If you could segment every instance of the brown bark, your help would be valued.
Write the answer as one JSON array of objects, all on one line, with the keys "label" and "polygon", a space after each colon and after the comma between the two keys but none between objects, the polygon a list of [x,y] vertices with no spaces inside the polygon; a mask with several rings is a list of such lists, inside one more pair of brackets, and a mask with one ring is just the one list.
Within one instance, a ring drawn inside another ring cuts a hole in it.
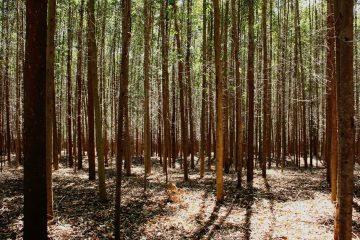
[{"label": "brown bark", "polygon": [[47,33],[47,38],[46,61],[46,167],[47,189],[47,211],[48,219],[53,219],[53,201],[52,178],[52,172],[53,150],[53,130],[54,104],[53,102],[54,98],[53,94],[54,84],[54,72],[55,50],[55,44],[54,40],[56,23],[55,21],[56,11],[56,0],[48,0]]},{"label": "brown bark", "polygon": [[237,166],[237,186],[241,188],[241,186],[243,159],[242,138],[243,140],[242,131],[241,106],[241,87],[240,72],[239,49],[239,44],[238,25],[236,13],[236,5],[235,7],[236,0],[231,0],[231,5],[232,27],[232,39],[234,46],[235,73],[236,95],[236,117],[235,115],[236,121],[236,143],[235,147]]},{"label": "brown bark", "polygon": [[121,8],[122,8],[122,52],[121,57],[120,80],[121,80],[120,85],[119,110],[118,125],[117,154],[116,165],[117,172],[116,177],[115,208],[115,218],[114,222],[115,234],[115,239],[120,240],[120,214],[121,192],[122,170],[122,158],[124,151],[123,140],[125,136],[124,131],[124,120],[125,110],[128,104],[128,94],[129,72],[129,56],[131,33],[131,0],[123,0]]},{"label": "brown bark", "polygon": [[186,76],[188,103],[188,117],[190,137],[189,154],[190,152],[191,157],[190,161],[191,165],[191,169],[195,168],[194,152],[195,144],[194,127],[192,103],[192,93],[191,88],[192,90],[191,83],[192,83],[191,76],[191,53],[192,29],[192,0],[187,0],[187,36],[186,53],[185,66]]},{"label": "brown bark", "polygon": [[263,66],[263,79],[264,83],[263,88],[263,145],[263,149],[262,173],[262,177],[266,178],[266,165],[270,158],[271,133],[270,123],[271,121],[271,101],[270,94],[271,90],[269,80],[268,56],[267,45],[267,0],[262,0],[262,34]]},{"label": "brown bark", "polygon": [[177,17],[177,6],[175,2],[173,5],[174,15],[175,29],[176,49],[177,47],[178,62],[178,79],[180,91],[180,108],[181,130],[181,135],[182,145],[184,168],[184,181],[188,180],[188,164],[187,160],[188,152],[187,139],[188,139],[187,135],[188,131],[187,126],[185,115],[185,88],[183,80],[183,72],[184,70],[182,58],[182,45],[180,37],[180,29]]},{"label": "brown bark", "polygon": [[46,35],[47,19],[47,0],[28,0],[26,3],[26,40],[25,55],[24,78],[24,177],[24,239],[26,240],[35,238],[41,240],[47,239],[47,202],[46,179],[46,129],[43,127],[46,126],[46,47],[47,39]]},{"label": "brown bark", "polygon": [[248,143],[247,174],[247,181],[250,182],[253,180],[254,156],[254,55],[255,51],[254,38],[254,0],[249,0],[248,4],[249,8],[249,23],[248,21],[249,28],[249,32],[248,39],[249,37],[248,50],[248,67],[247,71],[248,91]]},{"label": "brown bark", "polygon": [[221,22],[219,0],[213,0],[214,14],[214,36],[215,58],[216,86],[216,107],[217,111],[216,126],[216,186],[217,192],[216,196],[217,202],[222,202],[224,198],[223,183],[223,159],[224,149],[223,115],[223,81],[221,57],[221,32],[220,34]]},{"label": "brown bark", "polygon": [[326,164],[330,164],[331,174],[331,200],[336,202],[337,185],[336,187],[337,179],[337,149],[338,145],[337,124],[336,99],[336,90],[335,47],[335,31],[334,10],[334,6],[332,1],[328,0],[327,3],[327,51],[326,74],[327,83],[326,92],[327,90],[326,100],[327,104],[326,109],[326,129],[325,158]]},{"label": "brown bark", "polygon": [[[96,177],[95,162],[95,146],[94,137],[95,139],[94,132],[94,83],[95,79],[93,78],[97,75],[94,74],[95,68],[94,63],[95,63],[94,59],[96,56],[92,51],[88,51],[88,60],[87,58],[88,66],[88,103],[87,107],[88,115],[88,151],[89,173],[89,179],[94,181]],[[92,9],[94,5],[94,0],[88,0],[88,4],[87,8],[88,14],[88,23],[93,23],[95,18],[93,15],[94,11]],[[88,24],[88,32],[87,34],[88,48],[95,43],[92,41],[96,40],[90,36],[96,33],[91,33],[96,30],[93,24]]]},{"label": "brown bark", "polygon": [[77,167],[78,169],[82,169],[83,156],[82,153],[82,125],[81,118],[82,96],[82,84],[83,78],[82,74],[83,64],[83,37],[82,33],[83,29],[83,16],[84,0],[81,0],[80,11],[79,27],[78,32],[78,40],[77,38],[78,44],[77,66],[76,80],[77,104],[77,145],[78,149],[77,158]]},{"label": "brown bark", "polygon": [[200,178],[204,178],[205,166],[205,159],[206,131],[206,122],[207,112],[206,108],[207,90],[207,53],[206,55],[207,49],[207,25],[206,27],[207,21],[207,7],[206,0],[203,0],[203,32],[202,55],[202,89],[201,112],[201,119],[200,132],[201,136],[200,151]]},{"label": "brown bark", "polygon": [[144,159],[145,169],[144,174],[146,180],[147,173],[149,172],[150,162],[150,154],[151,156],[150,147],[151,141],[150,128],[150,124],[149,101],[149,87],[150,89],[149,80],[149,76],[150,54],[150,31],[151,25],[150,12],[151,0],[145,0],[144,3],[144,42]]},{"label": "brown bark", "polygon": [[72,75],[72,67],[71,69],[72,63],[71,65],[72,59],[72,30],[71,26],[72,16],[72,11],[71,4],[72,6],[71,2],[68,7],[68,24],[67,39],[68,37],[67,45],[68,49],[67,50],[67,129],[68,159],[68,163],[70,168],[74,167],[73,166],[73,152],[72,131]]},{"label": "brown bark", "polygon": [[168,162],[170,162],[171,145],[170,136],[170,128],[169,105],[169,84],[168,61],[169,42],[168,37],[168,13],[167,9],[168,5],[168,0],[163,0],[161,7],[161,35],[162,43],[161,47],[162,55],[162,87],[163,119],[164,130],[163,137],[164,142],[163,143],[164,147],[163,168],[163,172],[166,173],[166,183],[167,181],[167,170]]},{"label": "brown bark", "polygon": [[336,36],[336,69],[337,91],[338,129],[339,127],[339,148],[338,185],[336,215],[334,239],[348,240],[352,239],[352,212],[354,180],[354,124],[354,95],[353,91],[354,87],[353,78],[353,25],[354,1],[340,0],[336,0],[334,4],[336,24],[335,22]]}]

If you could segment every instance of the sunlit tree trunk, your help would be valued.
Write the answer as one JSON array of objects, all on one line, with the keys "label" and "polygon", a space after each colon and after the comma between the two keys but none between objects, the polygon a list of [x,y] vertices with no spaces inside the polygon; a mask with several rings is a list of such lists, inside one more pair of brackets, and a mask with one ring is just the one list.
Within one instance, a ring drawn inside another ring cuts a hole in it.
[{"label": "sunlit tree trunk", "polygon": [[339,129],[339,148],[338,185],[336,215],[334,239],[348,240],[352,239],[352,212],[354,180],[354,130],[354,100],[353,65],[353,25],[354,1],[342,0],[335,0],[334,8],[335,10],[336,48],[336,66],[338,125]]},{"label": "sunlit tree trunk", "polygon": [[185,115],[185,88],[183,80],[183,72],[184,70],[182,56],[182,45],[180,37],[180,29],[177,17],[177,6],[175,2],[173,5],[174,14],[175,30],[176,45],[178,58],[178,78],[180,93],[180,108],[181,130],[181,136],[183,156],[184,168],[184,180],[188,180],[188,164],[187,160],[188,152],[187,139],[188,139],[187,135],[188,131],[187,126]]},{"label": "sunlit tree trunk", "polygon": [[217,111],[216,126],[216,192],[216,196],[217,202],[222,202],[224,198],[223,183],[223,159],[224,149],[223,121],[223,87],[222,83],[223,79],[221,56],[221,35],[220,31],[221,25],[221,18],[220,11],[219,0],[213,0],[214,16],[214,37],[215,59],[216,87],[216,107]]}]

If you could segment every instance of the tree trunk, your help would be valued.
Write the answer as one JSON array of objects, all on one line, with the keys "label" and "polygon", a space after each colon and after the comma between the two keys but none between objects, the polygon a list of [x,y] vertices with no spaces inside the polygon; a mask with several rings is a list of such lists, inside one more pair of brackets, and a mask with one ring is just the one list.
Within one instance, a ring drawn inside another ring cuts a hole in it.
[{"label": "tree trunk", "polygon": [[94,85],[96,73],[94,73],[95,69],[93,64],[96,63],[93,58],[98,56],[89,50],[94,43],[91,43],[95,40],[93,36],[95,35],[94,29],[95,31],[94,21],[95,18],[92,13],[95,12],[91,9],[94,5],[94,0],[88,0],[88,23],[94,23],[94,24],[88,24],[88,59],[87,58],[88,64],[88,105],[87,109],[88,113],[88,151],[89,173],[89,180],[95,180],[96,176],[95,163],[95,159],[94,126]]},{"label": "tree trunk", "polygon": [[96,146],[98,162],[99,191],[100,201],[106,201],[105,171],[104,160],[104,149],[103,138],[102,123],[99,97],[98,88],[99,82],[98,84],[97,61],[97,49],[95,31],[95,13],[94,4],[95,0],[91,0],[89,3],[89,44],[88,48],[89,64],[90,71],[93,89],[92,88],[93,95],[95,115],[96,142]]},{"label": "tree trunk", "polygon": [[46,170],[46,127],[46,95],[46,48],[47,38],[46,34],[47,22],[47,0],[28,0],[26,3],[26,40],[25,55],[24,78],[24,170],[24,234],[23,236],[25,240],[36,239],[43,240],[47,240],[47,205]]},{"label": "tree trunk", "polygon": [[145,172],[144,170],[145,177],[145,181],[149,170],[150,164],[150,157],[151,153],[150,146],[151,143],[150,126],[149,99],[149,87],[150,89],[149,80],[150,53],[151,48],[150,44],[151,24],[150,14],[151,0],[144,0],[144,58],[144,114],[144,156]]},{"label": "tree trunk", "polygon": [[202,86],[201,117],[200,134],[201,134],[200,157],[200,178],[204,178],[205,166],[205,152],[206,146],[205,148],[206,142],[206,119],[207,113],[206,115],[207,109],[206,110],[207,88],[207,53],[206,55],[207,49],[207,7],[206,0],[203,0],[203,32],[202,55]]},{"label": "tree trunk", "polygon": [[168,1],[162,1],[161,10],[161,35],[162,43],[161,47],[162,55],[162,92],[163,102],[162,100],[163,106],[163,123],[164,127],[163,140],[164,149],[163,166],[163,172],[166,173],[166,183],[167,181],[167,171],[168,161],[170,161],[170,152],[171,148],[170,135],[170,128],[169,105],[169,84],[168,61],[169,42],[168,37],[168,13],[167,9],[168,5]]},{"label": "tree trunk", "polygon": [[72,16],[72,8],[71,3],[69,3],[68,16],[68,27],[67,36],[68,40],[67,45],[68,48],[67,53],[67,129],[68,157],[68,163],[70,168],[74,167],[73,166],[73,151],[72,134],[72,76],[71,78],[72,72],[71,64],[72,60],[72,30],[71,26]]},{"label": "tree trunk", "polygon": [[253,180],[254,156],[254,55],[255,51],[254,38],[254,0],[249,0],[248,4],[249,8],[249,18],[248,22],[249,28],[249,32],[248,39],[249,37],[248,50],[248,67],[247,71],[248,91],[248,144],[247,175],[247,181],[250,182]]},{"label": "tree trunk", "polygon": [[175,2],[173,5],[174,14],[175,30],[175,35],[178,59],[178,77],[180,92],[180,107],[181,129],[181,133],[182,145],[184,168],[184,181],[188,180],[188,165],[187,160],[188,152],[187,139],[188,139],[187,135],[188,131],[187,126],[185,115],[185,89],[186,91],[183,81],[183,72],[184,70],[182,56],[182,51],[181,47],[182,47],[180,36],[180,29],[177,17],[177,6]]},{"label": "tree trunk", "polygon": [[118,114],[119,114],[118,123],[117,155],[116,166],[117,171],[116,178],[115,206],[115,218],[114,222],[115,234],[115,239],[120,240],[120,214],[121,192],[122,168],[122,157],[124,152],[123,139],[125,137],[124,132],[124,117],[125,109],[128,103],[128,93],[129,71],[129,55],[131,32],[131,0],[122,0],[122,47],[120,75],[121,82],[120,83],[119,109]]},{"label": "tree trunk", "polygon": [[214,14],[214,37],[215,59],[216,85],[216,107],[217,111],[216,126],[216,178],[217,193],[216,196],[217,202],[222,202],[224,198],[223,183],[223,155],[224,151],[223,126],[223,88],[222,84],[223,78],[221,58],[221,32],[220,34],[221,22],[219,0],[213,0]]},{"label": "tree trunk", "polygon": [[339,131],[339,153],[338,188],[334,239],[348,240],[352,239],[352,211],[354,180],[354,98],[353,90],[354,88],[353,77],[353,25],[354,1],[342,0],[336,0],[334,5],[336,22],[335,26],[336,32],[336,66],[337,96],[338,123]]},{"label": "tree trunk", "polygon": [[269,97],[271,90],[269,82],[269,73],[268,62],[267,39],[267,0],[262,0],[262,33],[263,67],[263,79],[264,83],[263,88],[263,150],[262,173],[262,177],[266,179],[266,165],[269,160],[270,156],[271,134],[271,130],[270,125],[271,117],[270,113],[271,109],[271,100]]},{"label": "tree trunk", "polygon": [[54,104],[53,102],[54,98],[53,94],[54,82],[54,72],[55,50],[55,44],[54,40],[56,23],[55,21],[56,11],[56,0],[48,0],[48,12],[47,21],[48,25],[47,32],[47,39],[46,62],[46,162],[47,192],[47,211],[48,219],[53,219],[53,201],[52,178],[52,172],[53,150],[53,130]]},{"label": "tree trunk", "polygon": [[336,201],[337,185],[336,187],[337,179],[337,149],[338,145],[337,124],[336,99],[336,90],[335,47],[335,35],[334,6],[332,1],[327,0],[327,51],[326,74],[327,83],[326,108],[326,141],[325,146],[326,150],[325,152],[326,164],[330,164],[331,174],[331,200],[335,202]]},{"label": "tree trunk", "polygon": [[77,90],[77,144],[78,149],[77,160],[77,165],[78,169],[82,169],[82,163],[83,159],[82,150],[82,127],[81,118],[82,96],[82,85],[83,77],[82,79],[83,59],[83,37],[82,33],[83,29],[83,16],[84,0],[81,0],[80,11],[79,27],[78,34],[78,45],[77,66],[76,82]]},{"label": "tree trunk", "polygon": [[191,82],[192,84],[191,75],[191,53],[192,29],[192,0],[187,0],[187,33],[186,52],[185,65],[187,89],[188,103],[188,114],[190,142],[189,147],[189,152],[191,156],[190,162],[191,168],[191,169],[195,169],[194,150],[195,146],[193,117],[192,100],[192,93],[191,88],[192,90]]}]

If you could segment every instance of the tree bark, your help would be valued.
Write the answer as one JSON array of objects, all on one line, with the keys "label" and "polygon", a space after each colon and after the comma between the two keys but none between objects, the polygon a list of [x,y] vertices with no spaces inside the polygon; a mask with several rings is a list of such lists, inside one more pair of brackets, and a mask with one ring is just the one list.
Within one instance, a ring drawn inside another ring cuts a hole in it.
[{"label": "tree bark", "polygon": [[24,234],[23,236],[25,240],[36,239],[43,240],[47,239],[47,201],[46,178],[46,127],[46,95],[46,48],[47,38],[46,34],[47,22],[47,0],[28,0],[26,3],[26,40],[25,55],[24,78],[24,177]]},{"label": "tree bark", "polygon": [[124,151],[123,138],[125,137],[124,130],[124,117],[125,109],[128,103],[128,94],[129,72],[129,56],[131,33],[131,0],[123,0],[121,8],[122,8],[122,52],[121,57],[120,80],[121,78],[120,87],[119,105],[118,130],[117,148],[116,171],[117,169],[116,178],[115,206],[115,218],[114,222],[115,234],[115,239],[120,240],[120,215],[121,193],[122,169],[122,159]]},{"label": "tree bark", "polygon": [[247,181],[250,182],[253,180],[254,156],[254,54],[255,50],[254,39],[254,0],[249,0],[248,4],[249,10],[249,17],[248,22],[249,30],[248,39],[249,43],[248,44],[248,67],[247,71],[248,91],[248,144],[247,175]]},{"label": "tree bark", "polygon": [[216,184],[217,188],[216,195],[217,202],[222,202],[224,198],[223,183],[223,155],[224,151],[223,126],[223,88],[222,84],[223,78],[221,58],[221,32],[220,34],[221,22],[219,0],[213,0],[214,14],[214,37],[215,59],[216,85],[216,107],[217,111],[216,126]]},{"label": "tree bark", "polygon": [[335,22],[336,36],[336,67],[338,120],[339,134],[339,153],[338,186],[334,239],[348,240],[352,239],[352,211],[354,180],[354,118],[354,96],[353,91],[354,87],[353,78],[353,25],[354,1],[342,0],[336,0],[334,4],[336,24]]}]

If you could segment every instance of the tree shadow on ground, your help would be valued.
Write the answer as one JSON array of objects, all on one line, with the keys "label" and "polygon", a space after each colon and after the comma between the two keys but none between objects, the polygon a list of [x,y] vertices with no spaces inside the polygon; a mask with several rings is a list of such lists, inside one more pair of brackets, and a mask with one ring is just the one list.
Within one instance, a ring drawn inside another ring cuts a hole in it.
[{"label": "tree shadow on ground", "polygon": [[16,239],[17,235],[22,234],[15,231],[13,226],[22,214],[23,206],[23,179],[10,179],[1,183],[0,196],[0,239]]}]

